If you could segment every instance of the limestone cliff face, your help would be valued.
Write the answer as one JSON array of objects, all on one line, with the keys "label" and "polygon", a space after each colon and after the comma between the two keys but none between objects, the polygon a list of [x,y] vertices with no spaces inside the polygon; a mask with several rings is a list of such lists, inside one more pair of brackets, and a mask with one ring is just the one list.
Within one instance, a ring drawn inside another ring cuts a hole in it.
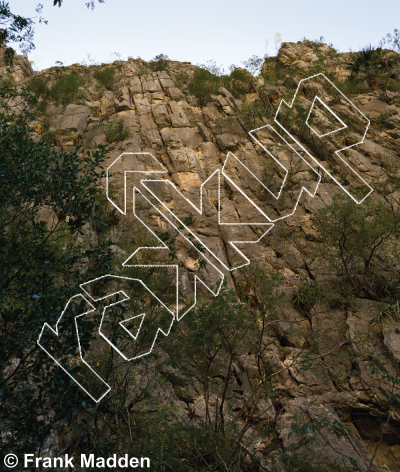
[{"label": "limestone cliff face", "polygon": [[25,78],[31,77],[34,73],[32,66],[28,59],[27,55],[16,55],[12,67],[6,68],[5,64],[4,55],[4,50],[0,47],[0,69],[7,78],[7,74],[11,78],[13,82],[18,83],[23,82]]},{"label": "limestone cliff face", "polygon": [[[105,168],[123,153],[150,153],[168,170],[164,178],[174,184],[188,199],[197,204],[199,197],[199,187],[224,166],[228,153],[232,153],[240,162],[231,157],[225,168],[231,178],[220,181],[220,203],[224,217],[235,226],[219,225],[215,187],[206,192],[204,215],[196,215],[191,228],[227,267],[232,268],[243,260],[228,242],[240,240],[256,241],[262,233],[260,217],[251,201],[263,211],[275,225],[260,241],[240,246],[250,261],[259,261],[269,268],[279,269],[285,278],[285,288],[288,298],[300,283],[331,275],[318,272],[313,263],[318,243],[313,221],[313,213],[331,202],[334,195],[342,190],[332,179],[323,179],[320,183],[306,163],[300,161],[295,151],[303,152],[296,143],[284,141],[270,128],[249,136],[250,129],[273,123],[273,117],[247,118],[244,112],[245,102],[277,110],[281,98],[294,95],[298,82],[316,72],[316,63],[326,72],[336,72],[340,81],[348,75],[344,66],[350,54],[337,54],[328,46],[305,41],[300,43],[284,43],[276,60],[281,68],[296,66],[298,71],[271,85],[260,78],[254,81],[254,89],[237,99],[224,87],[203,106],[189,92],[187,84],[197,68],[189,63],[168,62],[168,70],[152,72],[147,62],[131,59],[114,63],[115,75],[112,90],[101,89],[93,76],[94,71],[105,69],[107,65],[86,67],[75,65],[65,68],[83,77],[80,101],[64,107],[48,105],[44,118],[57,135],[57,145],[67,151],[74,151],[77,144],[82,144],[82,154],[102,143],[108,148]],[[346,456],[357,458],[362,471],[400,471],[400,410],[392,409],[390,426],[370,468],[374,445],[380,438],[380,428],[386,421],[388,406],[385,384],[370,378],[366,363],[358,365],[361,380],[340,383],[354,367],[350,361],[337,362],[334,357],[349,348],[358,349],[354,341],[357,332],[368,334],[371,320],[379,311],[379,302],[358,298],[351,307],[324,310],[315,308],[308,319],[289,304],[281,309],[282,327],[299,317],[306,332],[317,330],[331,339],[321,346],[320,354],[329,353],[318,359],[329,373],[328,380],[302,372],[291,361],[307,346],[303,339],[287,335],[284,339],[269,332],[265,358],[278,374],[274,378],[274,386],[279,402],[271,406],[268,421],[276,421],[283,446],[289,446],[294,439],[289,433],[290,416],[299,411],[309,419],[327,413],[342,420],[352,434],[338,438],[329,431],[313,445],[320,456],[336,459]],[[386,96],[371,92],[350,97],[354,105],[371,119],[385,115],[386,129],[370,128],[363,143],[348,152],[347,157],[351,165],[373,189],[384,177],[383,162],[398,162],[400,147],[400,104],[397,93],[388,92]],[[319,157],[321,164],[347,188],[358,188],[365,191],[365,184],[347,170],[335,152],[341,144],[333,137],[324,144],[325,153]],[[189,296],[192,292],[194,275],[199,274],[207,281],[207,269],[199,268],[195,257],[183,246],[178,246],[177,257],[182,264],[181,281]],[[132,250],[129,242],[140,225],[132,214],[127,214],[112,234],[118,251],[127,258]],[[317,92],[334,111],[345,110],[346,101],[328,93],[322,82],[300,90],[303,103],[309,107]],[[398,375],[400,336],[395,330],[387,330],[382,340],[371,340],[368,345],[371,356],[384,346],[394,354],[393,375]],[[175,399],[183,415],[205,416],[204,400],[197,391],[189,400]],[[252,359],[239,357],[234,365],[236,378],[251,391],[254,366]],[[186,202],[175,203],[174,195],[166,187],[162,197],[173,211],[187,217],[194,212]],[[20,83],[28,82],[32,71],[20,57],[13,74]],[[121,196],[123,177],[129,161],[113,170],[115,192]],[[245,408],[246,401],[243,387],[237,391],[231,401],[239,408]],[[107,131],[120,125],[126,134],[112,143]],[[157,212],[143,209],[143,216],[153,225],[161,224]],[[54,67],[34,74],[55,81],[58,72]],[[221,267],[231,286],[236,284],[235,272]],[[280,198],[276,199],[264,189],[261,183],[276,192],[284,182]],[[341,138],[356,143],[362,134],[353,133]],[[272,153],[290,173],[285,182],[285,172],[271,158]],[[388,183],[385,195],[398,199]],[[39,118],[32,126],[40,133],[42,122]],[[267,445],[261,443],[253,445],[261,454]],[[264,470],[272,470],[266,461]],[[313,153],[306,142],[304,148]],[[302,186],[309,190],[300,194]]]}]

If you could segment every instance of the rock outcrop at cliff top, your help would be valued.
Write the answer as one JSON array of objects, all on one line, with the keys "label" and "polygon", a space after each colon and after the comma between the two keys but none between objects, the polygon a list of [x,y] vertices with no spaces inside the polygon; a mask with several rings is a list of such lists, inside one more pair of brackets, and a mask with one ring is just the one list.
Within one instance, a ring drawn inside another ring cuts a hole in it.
[{"label": "rock outcrop at cliff top", "polygon": [[[300,282],[307,281],[320,274],[311,265],[318,244],[312,218],[314,211],[332,202],[332,197],[341,190],[331,179],[320,182],[315,198],[303,192],[294,215],[282,220],[277,219],[292,212],[299,194],[299,185],[305,185],[312,192],[317,183],[310,170],[299,165],[291,147],[270,130],[257,136],[258,142],[251,138],[241,112],[244,101],[277,108],[282,97],[294,92],[299,80],[307,77],[324,54],[326,70],[335,72],[341,81],[348,75],[344,66],[351,53],[337,54],[328,46],[305,41],[300,43],[283,43],[277,59],[281,66],[297,66],[298,76],[289,75],[274,85],[266,83],[260,77],[256,89],[239,100],[223,88],[203,108],[189,91],[182,77],[191,78],[197,67],[188,63],[168,61],[168,71],[151,72],[148,64],[140,59],[114,62],[115,83],[112,91],[99,88],[92,76],[94,70],[105,69],[108,65],[85,67],[76,64],[63,69],[86,77],[80,101],[66,107],[49,105],[44,119],[57,134],[57,144],[67,151],[74,151],[76,143],[82,144],[82,153],[104,143],[108,152],[106,167],[123,153],[150,153],[168,170],[167,178],[189,199],[198,199],[199,188],[217,169],[221,169],[230,151],[252,172],[252,176],[237,164],[229,170],[251,201],[263,208],[275,225],[261,241],[242,247],[244,253],[251,261],[258,260],[268,267],[279,269],[286,279],[286,291],[289,295]],[[400,442],[392,439],[400,434],[400,412],[392,411],[393,430],[383,444],[372,467],[368,469],[371,458],[369,447],[377,433],[373,430],[384,422],[383,408],[386,395],[377,383],[365,390],[362,384],[352,381],[345,387],[340,387],[332,380],[322,382],[320,378],[304,375],[294,367],[284,370],[291,358],[302,350],[301,340],[293,338],[283,347],[277,338],[271,342],[265,354],[276,371],[283,370],[275,379],[276,392],[293,397],[284,401],[285,407],[283,413],[275,415],[283,444],[287,446],[294,440],[289,435],[289,418],[296,409],[315,417],[329,410],[334,415],[341,414],[352,434],[352,439],[327,434],[333,448],[323,441],[313,446],[321,457],[339,458],[340,453],[357,458],[362,470],[399,470]],[[349,152],[350,163],[372,188],[383,178],[382,162],[398,159],[400,147],[400,111],[398,93],[389,93],[384,97],[375,91],[350,97],[360,111],[371,118],[385,115],[388,124],[386,130],[370,128],[363,143]],[[360,299],[349,309],[337,308],[328,313],[315,313],[311,322],[305,320],[304,324],[332,337],[322,350],[329,351],[330,346],[346,341],[346,333],[367,332],[370,320],[379,312],[379,303]],[[231,267],[240,262],[237,252],[227,243],[236,239],[235,228],[218,224],[216,201],[210,196],[206,205],[206,215],[196,216],[192,228],[226,265]],[[221,204],[227,218],[238,223],[258,222],[250,204],[233,185],[226,181],[221,184]],[[291,179],[280,199],[272,201],[253,177],[265,183],[265,169],[275,169],[275,184],[279,187],[286,174],[276,165],[260,144],[280,159],[282,164],[291,171]],[[194,274],[207,275],[182,245],[176,255],[183,266],[181,280],[187,294],[192,294]],[[341,166],[340,160],[332,151],[337,145],[334,138],[325,145],[331,151],[321,163],[348,187],[357,187],[359,182]],[[126,253],[128,239],[139,226],[133,215],[126,215],[124,226],[116,230],[113,237],[118,250]],[[28,82],[33,73],[25,57],[18,57],[12,75],[19,84]],[[323,360],[330,365],[331,378],[344,379],[352,366],[346,360],[340,366],[332,360],[340,349]],[[251,387],[253,365],[247,360],[239,361],[235,368],[242,383]],[[387,332],[383,342],[399,362],[399,334]],[[321,84],[318,93],[333,110],[345,109],[343,99],[335,100]],[[126,131],[123,139],[108,143],[106,129],[120,123]],[[361,412],[369,418],[371,430],[363,429],[351,420]],[[204,415],[203,400],[194,393],[191,408],[198,416]],[[61,69],[52,68],[34,73],[34,77],[46,77],[53,81]],[[301,92],[303,101],[310,104],[317,91],[305,88]],[[289,305],[281,313],[288,321],[299,316]],[[260,233],[244,225],[241,238],[248,234],[249,241]],[[231,285],[235,285],[235,273],[221,268]],[[124,166],[114,171],[115,182],[123,181]],[[274,123],[272,117],[261,117],[258,126]],[[157,224],[157,215],[143,210],[150,221]],[[366,365],[359,365],[363,375],[368,376]],[[238,392],[233,401],[241,405],[241,396]],[[31,124],[40,131],[41,120]],[[189,214],[189,207],[174,210]],[[187,412],[187,404],[179,402],[183,412]],[[371,342],[371,352],[380,348]],[[357,140],[361,137],[352,132],[352,138]],[[393,196],[389,185],[386,194]],[[167,194],[162,196],[172,205]]]}]

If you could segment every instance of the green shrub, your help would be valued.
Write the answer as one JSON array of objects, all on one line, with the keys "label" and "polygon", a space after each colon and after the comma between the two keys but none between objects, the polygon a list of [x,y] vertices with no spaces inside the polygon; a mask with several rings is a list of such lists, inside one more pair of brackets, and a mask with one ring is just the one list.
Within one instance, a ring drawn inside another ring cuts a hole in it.
[{"label": "green shrub", "polygon": [[28,90],[34,94],[37,98],[42,97],[48,96],[49,92],[48,83],[48,81],[42,77],[33,77],[30,81],[28,85]]},{"label": "green shrub", "polygon": [[108,90],[112,90],[114,85],[115,68],[111,67],[108,68],[103,70],[99,70],[95,71],[94,76],[95,79]]},{"label": "green shrub", "polygon": [[106,139],[108,143],[112,143],[118,141],[122,141],[126,139],[129,135],[129,131],[125,128],[122,120],[120,120],[115,124],[110,124],[106,126],[105,133]]},{"label": "green shrub", "polygon": [[78,95],[80,82],[76,73],[72,72],[69,74],[65,75],[61,78],[52,84],[50,91],[50,98],[54,101],[56,105],[62,105],[66,106],[71,103],[73,103],[77,96]]},{"label": "green shrub", "polygon": [[384,292],[393,293],[399,293],[400,283],[400,278],[398,274],[398,258],[400,254],[400,216],[398,208],[389,201],[368,197],[360,206],[348,197],[338,194],[333,197],[333,203],[315,212],[313,218],[313,222],[321,242],[317,255],[321,265],[332,274],[337,275],[341,293],[356,296],[362,293],[372,299],[378,301],[387,296]]},{"label": "green shrub", "polygon": [[320,286],[314,282],[309,282],[299,286],[297,290],[293,293],[292,298],[292,302],[294,307],[300,310],[309,312],[312,307],[319,301],[323,299],[323,294]]},{"label": "green shrub", "polygon": [[388,88],[389,83],[391,80],[394,70],[399,64],[399,59],[398,55],[392,53],[388,53],[381,48],[375,48],[370,45],[370,46],[354,54],[353,60],[346,64],[348,69],[350,72],[350,81],[361,83],[366,81],[371,88],[377,88],[385,92]]},{"label": "green shrub", "polygon": [[[341,91],[344,95],[351,95],[369,93],[367,92],[371,90],[363,83],[358,82],[353,79],[349,78],[342,83],[340,82],[336,82],[335,84]],[[335,91],[331,89],[329,92],[335,95]]]},{"label": "green shrub", "polygon": [[196,219],[192,213],[190,213],[188,217],[183,218],[183,221],[186,226],[193,226],[195,224],[196,220]]},{"label": "green shrub", "polygon": [[392,115],[392,113],[388,112],[383,112],[374,120],[373,121],[373,126],[377,129],[381,130],[385,130],[387,127],[387,121]]},{"label": "green shrub", "polygon": [[100,190],[95,194],[98,207],[97,217],[92,219],[92,227],[96,234],[99,236],[106,235],[109,229],[117,226],[120,222],[120,215],[116,208],[112,208],[106,196]]},{"label": "green shrub", "polygon": [[379,332],[382,333],[384,326],[393,323],[400,322],[400,305],[398,300],[396,303],[392,304],[382,303],[381,308],[379,314],[372,319],[370,323],[371,327],[375,329]]},{"label": "green shrub", "polygon": [[211,95],[216,94],[220,91],[221,83],[220,77],[216,76],[207,70],[200,68],[195,71],[188,87],[191,94],[198,98],[199,102],[203,106],[211,100]]},{"label": "green shrub", "polygon": [[189,83],[190,79],[190,77],[186,74],[181,72],[175,75],[175,86],[180,89],[182,88]]},{"label": "green shrub", "polygon": [[149,65],[152,71],[156,72],[157,71],[167,71],[168,69],[168,64],[169,58],[168,56],[163,54],[159,54],[149,61]]},{"label": "green shrub", "polygon": [[225,87],[235,98],[239,98],[243,95],[250,92],[253,88],[253,79],[251,73],[244,69],[236,68],[228,75],[219,76],[209,70],[202,68],[197,69],[189,83],[189,89],[190,93],[198,98],[201,105],[205,105],[211,99],[211,95],[218,94],[221,87]]},{"label": "green shrub", "polygon": [[30,92],[35,96],[38,101],[37,103],[37,107],[39,111],[44,112],[49,100],[51,97],[51,92],[48,86],[48,79],[40,77],[33,77],[30,81],[27,87]]},{"label": "green shrub", "polygon": [[272,108],[245,101],[241,109],[236,111],[236,115],[242,123],[243,126],[249,130],[263,124],[262,117],[270,117],[274,116],[274,112]]},{"label": "green shrub", "polygon": [[15,81],[14,77],[13,77],[9,71],[6,71],[6,73],[0,75],[0,87],[4,88],[8,88],[13,86]]},{"label": "green shrub", "polygon": [[42,136],[42,140],[47,144],[55,145],[59,145],[58,134],[56,130],[52,130],[46,129],[45,130]]},{"label": "green shrub", "polygon": [[253,78],[250,72],[244,69],[235,68],[230,75],[222,76],[221,79],[222,84],[235,98],[239,98],[243,95],[251,92],[253,88]]}]

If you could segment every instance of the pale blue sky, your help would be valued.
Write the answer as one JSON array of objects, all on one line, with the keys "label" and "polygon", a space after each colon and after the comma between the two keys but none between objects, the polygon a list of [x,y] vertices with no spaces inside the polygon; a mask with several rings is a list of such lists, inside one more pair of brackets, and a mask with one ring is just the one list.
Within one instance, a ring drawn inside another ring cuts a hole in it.
[{"label": "pale blue sky", "polygon": [[[87,53],[98,62],[108,62],[116,59],[111,54],[117,51],[125,61],[130,56],[148,60],[161,53],[168,55],[171,59],[201,63],[213,59],[226,68],[231,64],[237,64],[253,55],[276,54],[274,41],[276,33],[280,33],[283,41],[298,41],[305,37],[309,39],[318,39],[322,36],[341,51],[358,50],[370,43],[377,45],[381,38],[396,28],[400,29],[400,0],[385,0],[378,3],[355,0],[318,1],[314,0],[243,1],[209,0],[198,1],[168,0],[108,0],[103,4],[97,4],[93,11],[86,9],[85,0],[64,0],[62,8],[52,7],[53,0],[40,0],[44,6],[42,14],[48,21],[48,25],[36,24],[35,37],[36,50],[29,54],[29,59],[35,61],[34,68],[40,70],[54,65],[57,60],[67,65],[87,60]],[[12,12],[27,16],[34,16],[38,0],[10,0]]]}]

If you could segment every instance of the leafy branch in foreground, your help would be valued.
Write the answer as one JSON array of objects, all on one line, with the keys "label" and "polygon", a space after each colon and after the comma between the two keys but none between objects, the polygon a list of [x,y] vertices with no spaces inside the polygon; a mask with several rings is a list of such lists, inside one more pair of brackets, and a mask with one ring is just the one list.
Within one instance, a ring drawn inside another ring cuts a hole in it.
[{"label": "leafy branch in foreground", "polygon": [[[102,218],[96,201],[97,181],[102,175],[101,166],[105,154],[104,147],[84,156],[74,153],[57,153],[51,145],[42,140],[36,142],[25,118],[31,116],[27,112],[20,115],[5,110],[5,100],[2,100],[3,111],[0,115],[0,177],[2,184],[2,197],[0,202],[0,314],[0,403],[1,430],[5,433],[1,443],[1,450],[12,450],[16,453],[39,453],[44,443],[60,422],[78,428],[76,420],[79,415],[83,420],[90,418],[91,412],[82,401],[81,392],[39,347],[36,342],[43,324],[47,322],[54,326],[68,299],[79,291],[79,284],[111,271],[113,256],[110,239],[95,246],[83,236],[83,228],[93,217]],[[76,349],[75,339],[66,337],[64,348],[68,354]],[[25,95],[23,103],[30,102],[30,97]]]}]

